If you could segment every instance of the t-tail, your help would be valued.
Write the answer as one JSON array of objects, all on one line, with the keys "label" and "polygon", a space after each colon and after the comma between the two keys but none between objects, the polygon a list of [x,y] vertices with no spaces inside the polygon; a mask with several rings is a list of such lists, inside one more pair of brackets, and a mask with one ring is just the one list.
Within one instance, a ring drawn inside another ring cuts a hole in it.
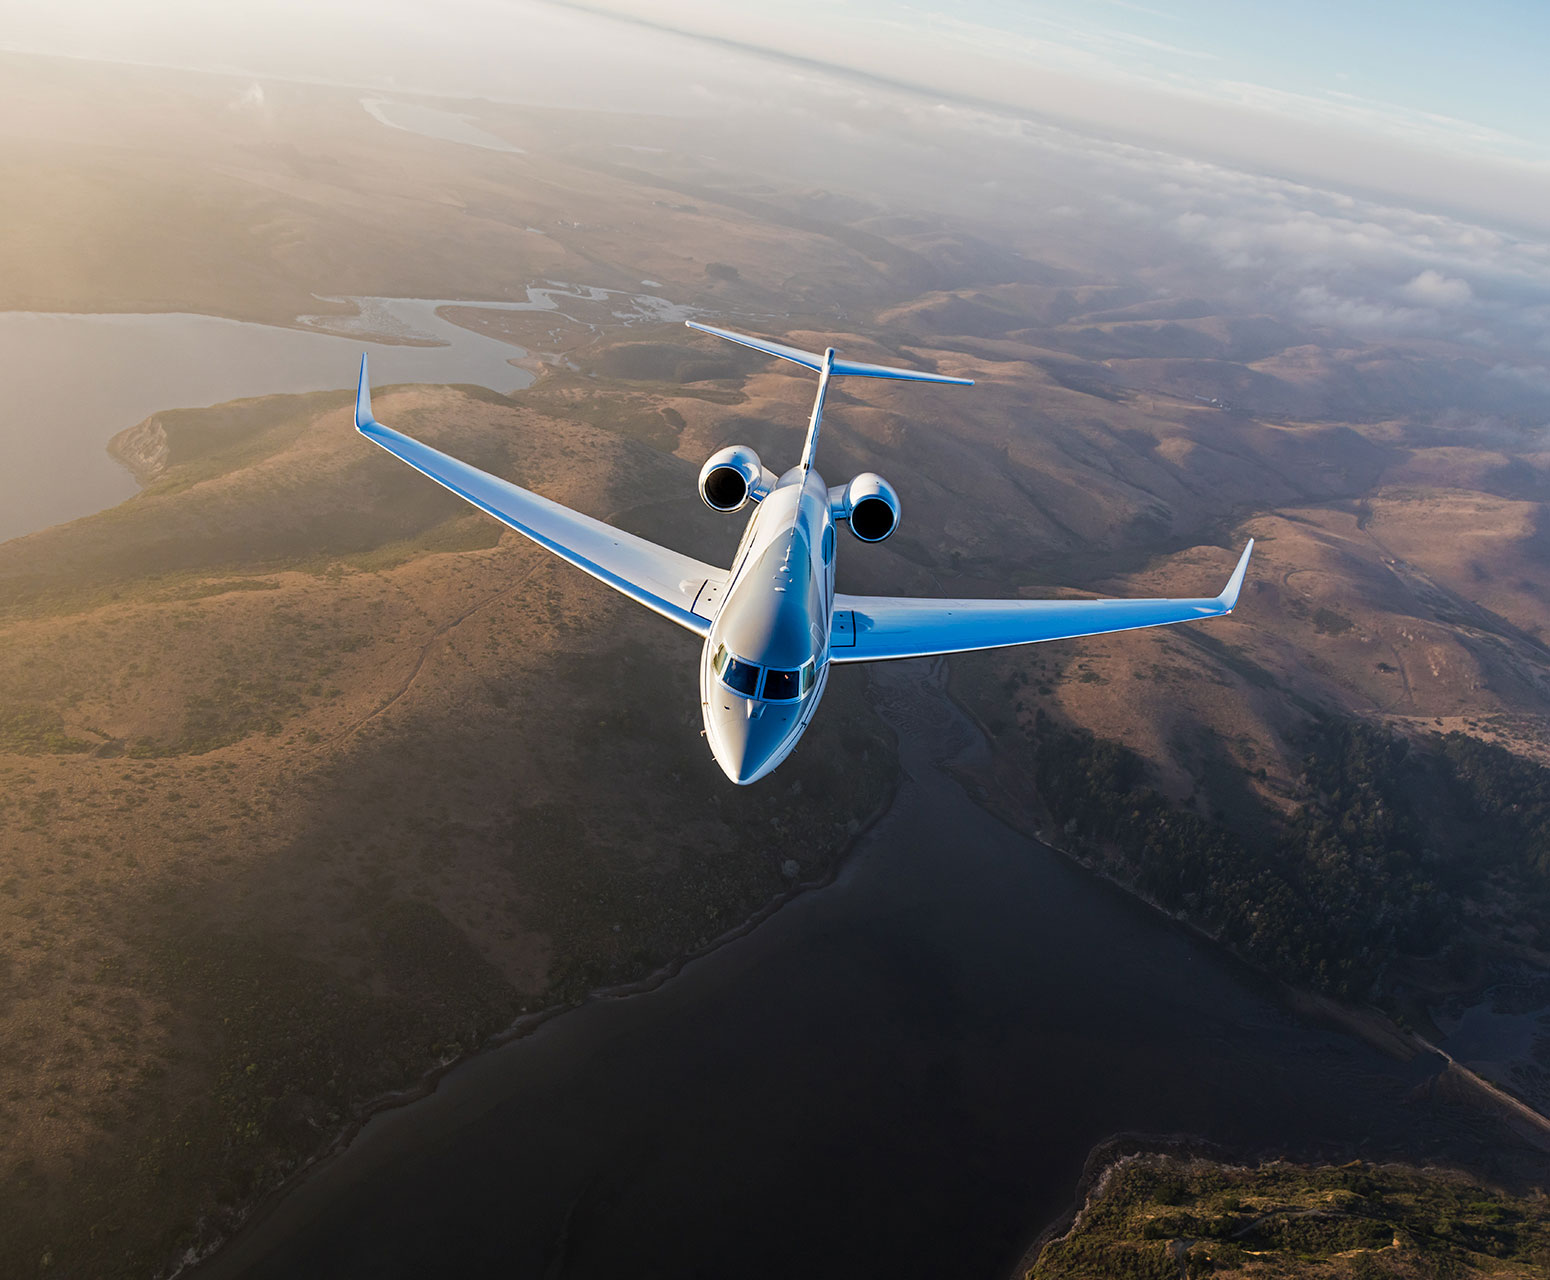
[{"label": "t-tail", "polygon": [[973,385],[973,380],[937,374],[840,359],[833,348],[829,348],[821,355],[778,343],[689,321],[685,321],[689,327],[795,363],[819,373],[820,381],[805,440],[800,464],[805,472],[812,468],[821,426],[824,402],[831,377],[849,376],[958,385]]}]

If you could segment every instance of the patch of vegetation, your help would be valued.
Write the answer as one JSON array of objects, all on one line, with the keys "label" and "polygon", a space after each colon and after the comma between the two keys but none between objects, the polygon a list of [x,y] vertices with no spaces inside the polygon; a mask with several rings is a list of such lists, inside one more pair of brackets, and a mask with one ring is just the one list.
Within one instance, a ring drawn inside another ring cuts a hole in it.
[{"label": "patch of vegetation", "polygon": [[166,746],[162,754],[200,754],[237,741],[255,732],[274,733],[279,731],[284,713],[295,709],[301,704],[298,694],[271,675],[266,678],[236,679],[229,676],[216,677],[208,687],[190,693],[185,704],[182,732],[177,741]]},{"label": "patch of vegetation", "polygon": [[62,719],[58,714],[42,708],[0,708],[0,752],[28,755],[49,754],[77,754],[92,750],[98,744],[70,736],[65,730]]},{"label": "patch of vegetation", "polygon": [[1550,1208],[1543,1196],[1517,1197],[1444,1171],[1362,1164],[1308,1167],[1277,1162],[1250,1169],[1148,1155],[1124,1161],[1111,1171],[1069,1234],[1045,1246],[1026,1280],[1162,1280],[1217,1275],[1273,1278],[1315,1275],[1332,1280],[1545,1274],[1550,1265]]},{"label": "patch of vegetation", "polygon": [[295,440],[321,414],[351,402],[347,392],[319,392],[296,395],[276,395],[233,401],[207,408],[166,410],[152,416],[165,435],[167,453],[162,476],[149,487],[159,492],[176,492],[205,480],[254,464],[277,453]]},{"label": "patch of vegetation", "polygon": [[744,372],[743,361],[733,354],[704,350],[678,343],[660,342],[629,342],[608,345],[586,361],[583,366],[606,377],[631,381],[686,383],[734,378]]},{"label": "patch of vegetation", "polygon": [[1451,780],[1473,839],[1473,850],[1480,856],[1507,864],[1536,882],[1538,887],[1550,890],[1550,768],[1514,754],[1502,747],[1456,731],[1436,739],[1437,750],[1450,767]]},{"label": "patch of vegetation", "polygon": [[1324,635],[1342,635],[1354,629],[1354,624],[1351,619],[1336,611],[1325,607],[1320,607],[1313,613],[1313,620],[1317,633]]},{"label": "patch of vegetation", "polygon": [[1306,745],[1299,807],[1290,822],[1265,809],[1255,826],[1270,834],[1254,840],[1172,802],[1145,782],[1145,762],[1128,748],[1058,724],[1041,711],[1035,729],[1035,777],[1041,795],[1077,852],[1118,856],[1125,879],[1168,910],[1197,921],[1245,956],[1281,978],[1347,998],[1374,997],[1383,970],[1401,954],[1431,954],[1457,930],[1461,893],[1479,878],[1479,865],[1466,856],[1443,861],[1424,841],[1413,792],[1423,767],[1412,761],[1405,741],[1376,726],[1330,717],[1317,722]]},{"label": "patch of vegetation", "polygon": [[[364,571],[385,571],[423,555],[488,549],[498,544],[506,529],[500,522],[479,513],[472,516],[457,515],[414,536],[397,540],[341,557],[352,568]],[[331,558],[324,558],[306,567],[322,569],[337,562]]]},{"label": "patch of vegetation", "polygon": [[162,598],[169,600],[194,600],[238,592],[277,591],[281,585],[271,577],[233,578],[201,579],[168,591]]},{"label": "patch of vegetation", "polygon": [[[435,906],[419,901],[383,902],[367,927],[380,964],[412,977],[380,995],[299,951],[291,939],[250,928],[223,930],[189,915],[186,903],[172,897],[144,907],[145,989],[167,1005],[177,1025],[203,1028],[194,1042],[144,1066],[121,1090],[126,1112],[113,1147],[71,1174],[65,1187],[15,1170],[3,1185],[10,1220],[0,1230],[0,1255],[13,1260],[50,1251],[76,1275],[141,1276],[156,1273],[170,1256],[208,1242],[208,1233],[291,1173],[366,1102],[385,1093],[411,1086],[436,1064],[478,1043],[514,1017],[515,992]],[[198,1088],[166,1088],[167,1076],[186,1079],[195,1070]]]}]

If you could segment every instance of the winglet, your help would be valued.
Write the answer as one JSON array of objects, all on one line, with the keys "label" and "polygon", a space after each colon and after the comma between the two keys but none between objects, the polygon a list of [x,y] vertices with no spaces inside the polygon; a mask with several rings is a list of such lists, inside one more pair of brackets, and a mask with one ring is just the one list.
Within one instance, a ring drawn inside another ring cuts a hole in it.
[{"label": "winglet", "polygon": [[368,375],[367,355],[363,353],[361,360],[358,386],[355,409],[355,427],[360,430],[369,425],[376,425],[372,413],[371,396]]},{"label": "winglet", "polygon": [[1254,540],[1250,539],[1242,554],[1232,575],[1218,599],[1228,613],[1235,608],[1254,545]]}]

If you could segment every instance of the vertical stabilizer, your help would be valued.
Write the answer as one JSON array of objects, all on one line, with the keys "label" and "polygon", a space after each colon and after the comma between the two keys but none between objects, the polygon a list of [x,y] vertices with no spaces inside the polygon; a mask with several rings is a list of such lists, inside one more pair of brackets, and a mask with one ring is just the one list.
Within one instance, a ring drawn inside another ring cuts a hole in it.
[{"label": "vertical stabilizer", "polygon": [[684,321],[689,327],[800,365],[820,374],[820,383],[809,424],[800,464],[805,472],[812,469],[820,430],[825,396],[831,377],[853,376],[915,382],[961,385],[974,385],[971,379],[838,359],[834,348],[828,348],[822,356],[783,344],[705,325],[692,321]]},{"label": "vertical stabilizer", "polygon": [[820,380],[804,443],[800,464],[805,474],[812,469],[821,428],[823,410],[826,393],[832,373],[835,354],[834,348],[828,348],[824,354],[823,361],[820,371]]}]

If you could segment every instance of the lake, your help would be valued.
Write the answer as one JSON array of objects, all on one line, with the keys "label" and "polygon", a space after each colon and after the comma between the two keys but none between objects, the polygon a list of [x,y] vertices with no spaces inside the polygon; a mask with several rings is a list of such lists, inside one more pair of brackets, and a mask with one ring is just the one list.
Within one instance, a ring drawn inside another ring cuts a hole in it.
[{"label": "lake", "polygon": [[429,1097],[373,1118],[346,1151],[304,1178],[198,1272],[199,1277],[414,1277],[437,1274],[543,1277],[1003,1277],[1040,1227],[1069,1203],[1088,1150],[1116,1131],[1201,1135],[1238,1151],[1285,1150],[1322,1157],[1482,1158],[1499,1133],[1475,1114],[1413,1096],[1440,1061],[1395,1062],[1342,1033],[1298,1021],[1244,967],[975,806],[945,766],[988,747],[922,662],[876,667],[870,677],[881,711],[899,733],[905,778],[890,813],[860,841],[834,885],[802,895],[748,934],[693,962],[653,992],[594,1000],[452,1070]]},{"label": "lake", "polygon": [[379,382],[474,383],[505,393],[530,384],[534,375],[509,363],[527,354],[519,348],[453,325],[436,315],[438,300],[362,299],[369,312],[387,326],[371,333],[436,345],[399,345],[317,329],[277,327],[196,314],[64,314],[0,312],[0,381],[6,399],[0,434],[7,465],[0,472],[0,540],[92,513],[122,501],[138,490],[134,479],[105,452],[111,436],[162,409],[210,405],[237,398],[353,387],[362,350],[371,352],[374,379]]}]

